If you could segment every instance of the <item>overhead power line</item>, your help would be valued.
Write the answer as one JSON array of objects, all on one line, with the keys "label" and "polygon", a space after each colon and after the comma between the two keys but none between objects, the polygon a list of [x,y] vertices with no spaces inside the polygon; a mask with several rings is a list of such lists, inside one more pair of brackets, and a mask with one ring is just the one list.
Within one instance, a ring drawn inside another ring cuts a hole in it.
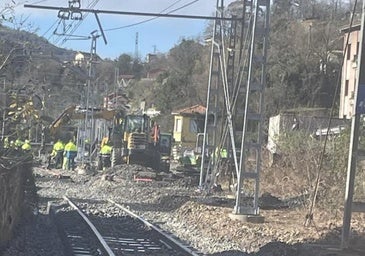
[{"label": "overhead power line", "polygon": [[[156,19],[160,17],[154,17],[152,18],[151,18],[134,23],[127,25],[113,28],[107,29],[104,30],[106,31],[110,31],[122,29],[138,25],[143,24]],[[177,0],[177,1],[167,7],[160,12],[160,14],[161,14],[181,1],[182,0]],[[188,5],[190,5],[200,0],[195,0],[195,1],[188,3],[188,4],[174,10],[168,12],[169,14],[177,10],[184,8]]]},{"label": "overhead power line", "polygon": [[[80,12],[99,14],[104,14],[125,15],[145,16],[156,17],[176,18],[193,19],[214,20],[226,20],[230,21],[234,20],[241,21],[242,19],[243,18],[233,17],[215,17],[211,16],[191,15],[167,14],[155,13],[134,12],[120,11],[103,10],[85,9],[81,9],[81,8],[77,10]],[[35,8],[40,9],[55,10],[63,12],[72,12],[72,8],[58,7],[47,6],[33,5],[24,5],[25,8]]]}]

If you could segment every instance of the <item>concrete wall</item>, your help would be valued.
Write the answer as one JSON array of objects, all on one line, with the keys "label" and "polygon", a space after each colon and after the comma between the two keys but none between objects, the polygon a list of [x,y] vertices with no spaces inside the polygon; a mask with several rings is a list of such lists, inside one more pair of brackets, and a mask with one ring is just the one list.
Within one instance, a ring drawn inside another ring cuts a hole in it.
[{"label": "concrete wall", "polygon": [[[276,116],[270,117],[269,123],[268,138],[268,142],[267,146],[268,150],[272,153],[279,153],[278,151],[277,144],[280,136],[292,130],[294,123],[294,117],[298,123],[297,130],[307,134],[309,139],[311,134],[314,135],[318,129],[327,129],[328,121],[328,116],[323,115],[320,113],[313,113],[315,115],[301,114],[296,114],[284,113]],[[350,124],[349,120],[343,119],[333,118],[331,122],[331,128],[341,126],[348,127]],[[315,114],[320,114],[317,117]]]},{"label": "concrete wall", "polygon": [[4,169],[0,169],[0,251],[7,243],[11,239],[17,225],[22,217],[25,209],[25,199],[25,185],[27,177],[31,174],[31,166],[21,166],[23,167],[18,167],[11,170]]}]

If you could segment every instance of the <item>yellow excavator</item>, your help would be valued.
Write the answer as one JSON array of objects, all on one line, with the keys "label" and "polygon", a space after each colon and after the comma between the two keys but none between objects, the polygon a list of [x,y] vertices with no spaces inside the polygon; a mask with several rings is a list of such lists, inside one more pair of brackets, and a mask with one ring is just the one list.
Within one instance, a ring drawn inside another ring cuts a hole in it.
[{"label": "yellow excavator", "polygon": [[[108,134],[108,140],[113,148],[111,160],[113,166],[123,163],[132,164],[139,164],[150,167],[156,170],[161,170],[168,171],[170,166],[170,158],[172,139],[171,134],[164,133],[160,133],[159,127],[147,114],[126,114],[122,111],[99,109],[93,109],[92,114],[94,119],[103,119],[107,121],[111,121],[112,125],[109,129]],[[73,105],[67,108],[53,121],[49,127],[50,135],[55,138],[62,137],[62,133],[67,133],[69,138],[70,131],[68,124],[73,120],[81,120],[85,119],[85,111]],[[77,127],[72,126],[74,134]]]},{"label": "yellow excavator", "polygon": [[[160,133],[158,123],[153,122],[149,116],[145,114],[129,114],[118,120],[114,125],[111,136],[113,147],[114,156],[112,156],[112,162],[117,162],[118,158],[128,164],[139,164],[150,167],[156,170],[168,170],[170,165],[171,141],[171,135]],[[160,139],[162,135],[163,140]]]}]

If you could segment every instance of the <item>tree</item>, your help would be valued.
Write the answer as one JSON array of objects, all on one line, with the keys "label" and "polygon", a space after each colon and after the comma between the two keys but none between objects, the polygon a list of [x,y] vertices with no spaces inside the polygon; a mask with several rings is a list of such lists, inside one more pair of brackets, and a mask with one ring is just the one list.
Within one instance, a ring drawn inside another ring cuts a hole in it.
[{"label": "tree", "polygon": [[180,44],[176,46],[169,51],[169,58],[173,68],[179,72],[183,73],[188,76],[192,75],[198,61],[202,58],[203,50],[203,46],[197,42],[193,40],[189,40],[183,39]]},{"label": "tree", "polygon": [[155,95],[156,103],[165,113],[169,113],[174,108],[182,106],[186,106],[194,104],[201,103],[201,99],[204,98],[201,94],[206,92],[206,90],[202,88],[208,85],[205,83],[200,83],[201,79],[200,78],[202,74],[206,75],[205,70],[209,67],[203,61],[204,57],[207,54],[205,50],[204,46],[193,40],[187,40],[183,39],[180,44],[171,49],[168,56],[169,70],[160,76],[157,82],[157,89]]},{"label": "tree", "polygon": [[117,68],[119,68],[119,74],[124,75],[128,75],[132,74],[132,60],[133,60],[131,56],[127,54],[121,54],[117,59]]},{"label": "tree", "polygon": [[291,11],[293,7],[288,5],[288,1],[278,1],[274,4],[271,22],[271,32],[270,36],[271,42],[268,61],[268,87],[266,100],[268,115],[277,114],[281,109],[300,107],[330,107],[333,100],[336,83],[340,74],[340,68],[342,45],[342,38],[338,29],[343,21],[339,19],[333,19],[335,12],[337,17],[341,12],[337,9],[336,2],[332,1],[315,1],[305,2],[298,7],[302,17],[311,19],[298,19],[297,16],[293,16]]}]

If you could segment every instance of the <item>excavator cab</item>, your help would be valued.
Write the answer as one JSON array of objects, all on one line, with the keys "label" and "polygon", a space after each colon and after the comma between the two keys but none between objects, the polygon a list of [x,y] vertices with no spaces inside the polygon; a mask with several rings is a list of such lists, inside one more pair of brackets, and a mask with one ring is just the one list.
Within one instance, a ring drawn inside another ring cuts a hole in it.
[{"label": "excavator cab", "polygon": [[145,115],[128,115],[124,117],[122,124],[123,128],[123,141],[122,156],[127,164],[139,164],[151,167],[157,170],[160,166],[160,159],[161,157],[157,147],[154,144],[152,139],[150,135],[151,131],[151,121],[149,116]]},{"label": "excavator cab", "polygon": [[140,164],[158,170],[162,169],[168,171],[170,166],[170,158],[172,138],[171,134],[161,134],[159,126],[156,122],[152,121],[148,115],[142,114],[130,114],[120,118],[118,122],[114,124],[114,128],[112,130],[112,134],[113,148],[112,159],[116,159],[119,157],[113,157],[113,154],[121,157],[126,164]]},{"label": "excavator cab", "polygon": [[148,136],[149,132],[149,117],[145,115],[127,115],[123,121],[124,131],[123,137],[124,145],[130,155],[134,150],[146,150],[148,146],[149,140]]}]

